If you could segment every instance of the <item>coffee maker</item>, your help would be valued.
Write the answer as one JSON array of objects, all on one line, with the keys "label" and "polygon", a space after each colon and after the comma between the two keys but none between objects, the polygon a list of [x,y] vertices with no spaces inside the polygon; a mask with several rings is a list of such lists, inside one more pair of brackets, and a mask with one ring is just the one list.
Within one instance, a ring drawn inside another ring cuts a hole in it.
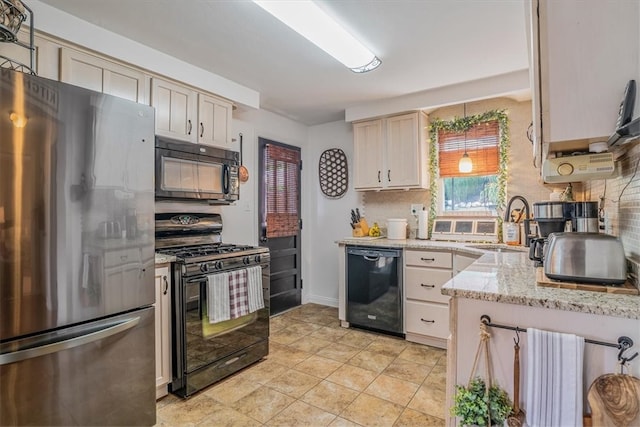
[{"label": "coffee maker", "polygon": [[533,216],[538,226],[539,237],[532,239],[529,254],[529,258],[535,261],[536,266],[542,266],[548,237],[551,233],[570,232],[598,232],[598,203],[589,201],[585,202],[576,202],[546,201],[533,203]]},{"label": "coffee maker", "polygon": [[571,217],[572,225],[572,232],[599,232],[598,215],[598,202],[586,201],[588,202],[571,202],[573,205],[573,213]]},{"label": "coffee maker", "polygon": [[542,266],[544,257],[545,247],[549,234],[556,232],[564,232],[567,225],[568,207],[565,202],[557,201],[547,201],[545,202],[537,202],[533,203],[533,217],[537,224],[539,237],[531,240],[529,254],[529,258],[535,261],[535,266]]}]

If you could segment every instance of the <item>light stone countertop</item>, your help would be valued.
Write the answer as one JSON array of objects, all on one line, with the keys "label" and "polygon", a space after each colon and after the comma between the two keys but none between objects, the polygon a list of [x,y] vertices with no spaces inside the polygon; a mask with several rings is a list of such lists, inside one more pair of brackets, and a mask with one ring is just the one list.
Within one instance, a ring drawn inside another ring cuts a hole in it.
[{"label": "light stone countertop", "polygon": [[155,254],[155,264],[157,265],[164,264],[176,261],[176,257],[174,256],[164,254],[156,253]]},{"label": "light stone countertop", "polygon": [[[336,242],[341,245],[352,245],[417,249],[450,250],[463,254],[482,254],[476,261],[445,284],[442,288],[442,294],[454,297],[554,309],[634,319],[640,319],[640,296],[537,286],[533,261],[529,260],[526,248],[521,248],[523,252],[493,252],[469,247],[482,245],[453,242],[442,242],[410,239],[402,240],[348,238]],[[488,244],[489,247],[504,246]]]}]

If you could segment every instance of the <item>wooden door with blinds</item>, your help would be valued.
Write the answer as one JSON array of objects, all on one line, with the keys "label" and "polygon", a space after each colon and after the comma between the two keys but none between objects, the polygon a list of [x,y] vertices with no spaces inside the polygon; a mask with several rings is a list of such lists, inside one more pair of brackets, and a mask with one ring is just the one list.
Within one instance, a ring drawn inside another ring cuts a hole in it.
[{"label": "wooden door with blinds", "polygon": [[259,205],[261,245],[269,248],[271,256],[270,275],[270,302],[271,316],[301,304],[301,247],[300,240],[301,220],[300,216],[301,204],[300,177],[301,167],[301,153],[300,148],[283,144],[259,137],[260,158],[259,163]]}]

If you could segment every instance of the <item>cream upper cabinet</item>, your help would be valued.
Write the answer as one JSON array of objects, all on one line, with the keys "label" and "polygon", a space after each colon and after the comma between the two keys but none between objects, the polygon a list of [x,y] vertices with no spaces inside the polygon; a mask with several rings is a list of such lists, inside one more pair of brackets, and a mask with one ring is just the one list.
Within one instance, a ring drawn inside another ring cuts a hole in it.
[{"label": "cream upper cabinet", "polygon": [[148,104],[149,98],[149,76],[135,69],[89,54],[63,47],[60,50],[60,81],[93,90],[127,99],[144,104]]},{"label": "cream upper cabinet", "polygon": [[373,189],[382,187],[383,153],[383,148],[382,119],[367,121],[353,124],[354,140],[354,185],[355,189]]},{"label": "cream upper cabinet", "polygon": [[640,12],[640,2],[623,0],[586,2],[574,0],[561,1],[549,0],[532,0],[531,19],[533,81],[535,128],[538,144],[542,143],[542,151],[539,146],[534,152],[545,151],[568,151],[588,147],[589,142],[606,140],[614,131],[619,107],[626,83],[631,79],[638,79],[639,69],[638,53],[640,49],[640,36],[637,23]]},{"label": "cream upper cabinet", "polygon": [[[48,39],[39,35],[34,35],[34,45],[35,49],[33,66],[37,75],[54,80],[59,80],[59,46]],[[16,43],[6,42],[0,42],[0,55],[12,61],[16,69],[21,69],[16,65],[21,64],[27,67],[31,67],[31,50],[23,46]],[[24,24],[19,31],[17,37],[20,43],[28,45],[29,41],[29,32]],[[7,63],[3,67],[10,68]],[[4,62],[4,59],[0,59],[0,62]]]},{"label": "cream upper cabinet", "polygon": [[167,137],[197,143],[197,92],[187,87],[158,78],[152,78],[151,104],[156,110],[156,134]]},{"label": "cream upper cabinet", "polygon": [[421,119],[423,114],[417,113],[411,113],[386,119],[386,171],[387,185],[390,189],[394,187],[407,188],[423,188],[427,184],[426,167],[421,167],[429,162],[426,156],[426,139],[424,135],[424,123]]},{"label": "cream upper cabinet", "polygon": [[198,116],[199,120],[198,127],[198,142],[202,144],[211,145],[226,148],[230,148],[232,142],[231,133],[232,103],[219,98],[203,94],[198,94]]},{"label": "cream upper cabinet", "polygon": [[428,184],[428,153],[426,137],[426,118],[424,114],[417,112],[405,114],[386,118],[354,123],[354,189],[361,190],[427,188]]},{"label": "cream upper cabinet", "polygon": [[185,86],[154,77],[152,83],[151,104],[156,110],[156,134],[171,138],[229,149],[232,143],[231,133],[232,103],[223,99],[208,94],[200,93]]},{"label": "cream upper cabinet", "polygon": [[168,267],[159,267],[155,269],[156,302],[154,306],[155,310],[155,327],[156,381],[156,399],[168,394],[167,386],[171,379],[171,346],[170,348],[171,334],[170,311],[171,295],[169,269]]}]

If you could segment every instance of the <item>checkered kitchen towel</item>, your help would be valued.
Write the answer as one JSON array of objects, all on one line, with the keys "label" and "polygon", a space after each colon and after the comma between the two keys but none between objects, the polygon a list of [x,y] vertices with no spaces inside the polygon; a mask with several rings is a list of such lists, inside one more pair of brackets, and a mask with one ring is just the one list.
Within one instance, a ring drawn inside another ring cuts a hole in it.
[{"label": "checkered kitchen towel", "polygon": [[229,272],[229,297],[230,317],[233,319],[249,314],[248,278],[248,274],[246,269],[234,270],[236,271]]}]

